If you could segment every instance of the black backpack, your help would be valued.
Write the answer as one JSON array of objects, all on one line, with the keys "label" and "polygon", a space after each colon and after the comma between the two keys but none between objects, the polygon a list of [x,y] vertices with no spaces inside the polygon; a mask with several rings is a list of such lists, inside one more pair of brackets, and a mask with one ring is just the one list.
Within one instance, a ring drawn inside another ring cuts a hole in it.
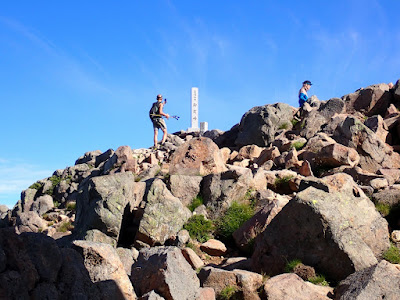
[{"label": "black backpack", "polygon": [[153,104],[149,112],[149,116],[151,120],[155,119],[156,118],[161,118],[161,115],[159,115],[159,103],[158,101],[154,103]]}]

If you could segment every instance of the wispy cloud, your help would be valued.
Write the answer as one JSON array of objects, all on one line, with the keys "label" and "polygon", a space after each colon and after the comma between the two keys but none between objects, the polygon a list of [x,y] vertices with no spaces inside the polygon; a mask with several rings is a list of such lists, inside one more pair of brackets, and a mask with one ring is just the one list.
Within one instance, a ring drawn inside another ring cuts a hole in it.
[{"label": "wispy cloud", "polygon": [[[6,200],[12,202],[5,203],[10,206],[19,200],[19,195],[23,189],[27,189],[30,185],[38,180],[51,176],[53,172],[36,165],[26,163],[22,161],[10,160],[0,158],[0,203]],[[12,200],[11,197],[16,197]]]},{"label": "wispy cloud", "polygon": [[46,57],[44,62],[44,66],[47,65],[57,76],[61,80],[79,90],[87,90],[95,92],[107,93],[111,93],[111,90],[104,85],[97,77],[97,76],[84,67],[85,64],[94,65],[96,72],[104,76],[105,72],[104,69],[99,62],[95,61],[88,53],[84,53],[82,60],[79,60],[61,49],[54,43],[37,30],[24,25],[16,20],[0,16],[0,22],[8,28],[21,36],[33,46],[43,53]]}]

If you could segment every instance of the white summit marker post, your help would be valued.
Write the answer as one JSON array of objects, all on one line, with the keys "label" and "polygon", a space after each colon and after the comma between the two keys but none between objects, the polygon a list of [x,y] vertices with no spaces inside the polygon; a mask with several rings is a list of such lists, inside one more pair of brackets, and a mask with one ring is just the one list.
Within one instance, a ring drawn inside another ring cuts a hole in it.
[{"label": "white summit marker post", "polygon": [[188,132],[197,132],[201,129],[199,127],[199,123],[198,112],[199,112],[198,107],[198,88],[194,87],[192,87],[191,90],[191,126],[188,130]]}]

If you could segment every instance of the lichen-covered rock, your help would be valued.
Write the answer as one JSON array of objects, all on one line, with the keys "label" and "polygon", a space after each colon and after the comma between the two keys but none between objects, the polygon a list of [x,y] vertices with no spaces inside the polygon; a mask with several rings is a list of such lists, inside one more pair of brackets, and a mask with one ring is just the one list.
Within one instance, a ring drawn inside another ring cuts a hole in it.
[{"label": "lichen-covered rock", "polygon": [[83,189],[83,193],[80,194],[77,203],[77,209],[75,229],[76,233],[83,238],[87,230],[96,229],[111,237],[117,241],[119,237],[122,222],[124,214],[132,211],[137,208],[139,204],[142,200],[145,192],[146,184],[143,182],[135,182],[135,178],[133,174],[129,173],[120,173],[111,175],[99,176],[90,179],[88,183]]},{"label": "lichen-covered rock", "polygon": [[290,127],[293,118],[294,108],[287,104],[283,103],[277,103],[272,105],[258,106],[253,108],[244,114],[240,122],[238,135],[234,143],[238,146],[252,145],[253,144],[262,147],[267,146],[273,139],[277,131],[282,127]]},{"label": "lichen-covered rock", "polygon": [[112,246],[105,244],[86,241],[74,241],[73,243],[75,248],[83,257],[85,266],[93,283],[96,283],[104,299],[137,299],[136,295],[129,278],[125,271],[124,267],[117,254],[116,251]]},{"label": "lichen-covered rock", "polygon": [[136,239],[152,246],[156,244],[163,245],[167,239],[176,235],[182,228],[191,215],[191,212],[183,205],[179,199],[173,196],[166,186],[163,181],[159,179],[155,179],[148,190],[143,216],[140,221],[139,227],[136,235]]},{"label": "lichen-covered rock", "polygon": [[210,213],[211,217],[216,217],[227,210],[234,201],[238,201],[243,199],[246,193],[252,185],[253,181],[253,176],[251,170],[247,168],[230,166],[230,170],[222,173],[209,175],[204,177],[201,186],[201,192],[204,202]]},{"label": "lichen-covered rock", "polygon": [[377,263],[377,259],[390,245],[388,237],[388,226],[386,220],[382,218],[371,201],[357,186],[349,175],[339,173],[322,179],[327,184],[323,189],[312,187],[307,188],[298,193],[294,199],[290,201],[270,223],[256,242],[256,247],[253,256],[253,266],[255,270],[268,272],[273,275],[282,272],[287,260],[299,259],[304,263],[314,267],[335,280],[340,280],[357,270],[372,266]]},{"label": "lichen-covered rock", "polygon": [[173,195],[181,200],[182,204],[186,206],[190,205],[193,199],[199,194],[200,190],[200,184],[202,180],[201,176],[174,175],[173,175],[171,175],[169,179],[169,187]]},{"label": "lichen-covered rock", "polygon": [[381,141],[376,135],[376,134],[354,117],[348,116],[337,128],[333,137],[338,143],[356,149],[360,156],[359,166],[364,170],[375,173],[378,170],[382,168],[400,168],[400,154],[393,151],[392,147]]},{"label": "lichen-covered rock", "polygon": [[358,300],[381,299],[392,299],[390,300],[400,299],[400,271],[399,267],[383,260],[378,264],[352,274],[340,283],[335,289],[335,299],[340,300],[351,299]]}]

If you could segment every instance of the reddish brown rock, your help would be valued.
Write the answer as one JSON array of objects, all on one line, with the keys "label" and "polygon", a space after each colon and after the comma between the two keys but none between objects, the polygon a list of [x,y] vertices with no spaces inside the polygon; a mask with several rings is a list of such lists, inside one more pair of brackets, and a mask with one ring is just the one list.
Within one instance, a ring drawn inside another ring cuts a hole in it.
[{"label": "reddish brown rock", "polygon": [[211,239],[201,245],[200,248],[203,251],[210,255],[215,256],[221,256],[225,254],[226,254],[227,249],[225,245],[221,242],[217,240],[213,239]]},{"label": "reddish brown rock", "polygon": [[221,154],[218,147],[211,139],[202,137],[192,139],[181,146],[175,151],[171,158],[170,165],[170,174],[185,175],[200,175],[204,176],[209,174],[213,174],[223,172],[226,168]]}]

